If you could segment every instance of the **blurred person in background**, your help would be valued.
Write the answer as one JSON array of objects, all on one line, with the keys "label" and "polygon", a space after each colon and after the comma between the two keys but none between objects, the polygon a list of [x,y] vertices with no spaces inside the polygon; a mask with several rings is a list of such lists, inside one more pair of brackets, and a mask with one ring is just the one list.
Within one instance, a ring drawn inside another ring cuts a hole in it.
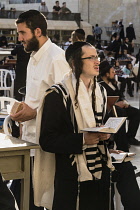
[{"label": "blurred person in background", "polygon": [[8,47],[8,44],[6,36],[2,35],[0,38],[0,47],[4,48]]},{"label": "blurred person in background", "polygon": [[79,41],[85,41],[85,31],[82,29],[77,29],[71,33],[71,37],[72,43]]},{"label": "blurred person in background", "polygon": [[135,30],[134,29],[133,24],[134,23],[130,22],[128,27],[126,27],[126,36],[129,40],[130,44],[135,38],[136,40]]}]

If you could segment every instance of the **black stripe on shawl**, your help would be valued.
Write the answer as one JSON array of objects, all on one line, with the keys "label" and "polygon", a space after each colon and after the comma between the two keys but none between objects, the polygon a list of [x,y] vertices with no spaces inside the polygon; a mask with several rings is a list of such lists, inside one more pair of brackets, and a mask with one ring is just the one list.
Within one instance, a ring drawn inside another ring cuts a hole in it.
[{"label": "black stripe on shawl", "polygon": [[93,175],[95,172],[98,172],[102,170],[102,167],[98,167],[100,168],[95,168],[94,170],[90,170],[90,171]]},{"label": "black stripe on shawl", "polygon": [[97,161],[97,159],[95,164],[95,162],[91,163],[88,163],[87,165],[89,168],[94,166],[97,165],[101,164],[101,161]]},{"label": "black stripe on shawl", "polygon": [[[87,161],[90,160],[94,160],[96,158],[100,157],[100,154],[98,153],[94,154],[86,154]],[[101,161],[101,160],[100,159],[100,161]]]},{"label": "black stripe on shawl", "polygon": [[91,148],[86,148],[85,150],[86,152],[97,151],[97,147],[89,147]]}]

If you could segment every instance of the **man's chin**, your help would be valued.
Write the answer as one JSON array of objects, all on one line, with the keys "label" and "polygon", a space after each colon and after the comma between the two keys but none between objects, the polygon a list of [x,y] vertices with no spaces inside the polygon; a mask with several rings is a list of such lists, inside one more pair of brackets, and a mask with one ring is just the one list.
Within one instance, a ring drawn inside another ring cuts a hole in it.
[{"label": "man's chin", "polygon": [[27,53],[33,52],[28,49],[29,48],[24,47],[24,51]]}]

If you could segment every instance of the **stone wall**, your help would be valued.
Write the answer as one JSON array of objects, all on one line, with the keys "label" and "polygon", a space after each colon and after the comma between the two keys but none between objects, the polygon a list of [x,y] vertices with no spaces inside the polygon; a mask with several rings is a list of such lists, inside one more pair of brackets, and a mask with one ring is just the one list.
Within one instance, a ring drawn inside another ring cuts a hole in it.
[{"label": "stone wall", "polygon": [[[94,25],[97,23],[101,26],[103,30],[103,33],[102,38],[104,39],[108,39],[109,41],[109,36],[106,35],[106,31],[104,27],[111,26],[113,21],[122,19],[123,17],[123,22],[125,29],[131,21],[133,23],[137,38],[135,42],[140,44],[140,0],[66,0],[67,4],[67,6],[71,11],[75,13],[80,12],[83,20],[88,22],[92,25]],[[38,9],[40,4],[9,4],[9,0],[1,0],[1,4],[5,4],[6,9],[11,9],[9,8],[14,7],[18,10]],[[53,6],[55,2],[55,0],[45,0],[46,3],[50,12],[52,11]],[[63,0],[60,0],[60,7],[62,4]]]},{"label": "stone wall", "polygon": [[[140,43],[140,0],[97,0],[80,0],[80,9],[82,17],[85,21],[89,21],[92,25],[95,25],[97,23],[102,27],[104,32],[103,34],[103,38],[105,39],[109,39],[109,38],[106,34],[105,28],[103,27],[110,26],[111,26],[113,21],[123,19],[124,28],[126,28],[128,26],[129,22],[132,22],[135,30],[136,36],[136,43]],[[89,10],[89,14],[88,16],[88,12]]]}]

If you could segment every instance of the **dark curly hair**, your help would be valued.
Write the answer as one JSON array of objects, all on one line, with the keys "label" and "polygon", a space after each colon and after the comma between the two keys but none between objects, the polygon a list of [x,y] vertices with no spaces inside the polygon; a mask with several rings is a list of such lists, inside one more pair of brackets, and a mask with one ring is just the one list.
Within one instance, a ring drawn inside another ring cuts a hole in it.
[{"label": "dark curly hair", "polygon": [[99,75],[102,77],[106,75],[106,73],[109,73],[111,68],[112,68],[112,64],[111,66],[108,61],[104,60],[106,61],[102,61],[99,66]]},{"label": "dark curly hair", "polygon": [[31,10],[21,13],[16,21],[16,24],[22,23],[26,23],[27,26],[32,32],[34,35],[34,31],[36,28],[40,28],[42,32],[42,35],[45,36],[47,35],[47,21],[45,16],[40,12],[36,10]]}]

